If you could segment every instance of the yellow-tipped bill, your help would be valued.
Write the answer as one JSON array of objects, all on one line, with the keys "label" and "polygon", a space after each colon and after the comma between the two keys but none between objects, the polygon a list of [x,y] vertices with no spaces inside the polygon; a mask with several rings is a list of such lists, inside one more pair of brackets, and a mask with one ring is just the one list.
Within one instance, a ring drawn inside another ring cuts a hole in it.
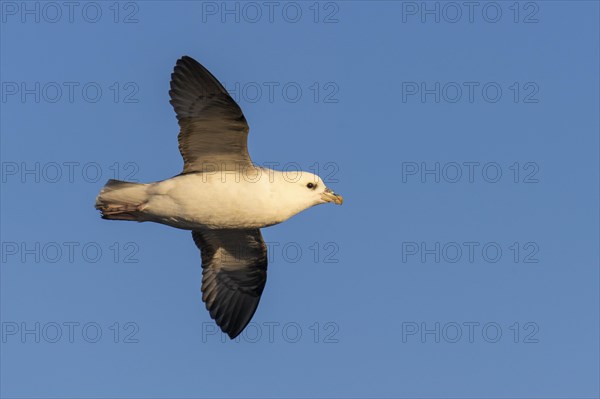
[{"label": "yellow-tipped bill", "polygon": [[321,197],[324,201],[329,202],[333,202],[334,204],[341,205],[343,202],[343,197],[333,192],[331,189],[327,188],[321,195]]}]

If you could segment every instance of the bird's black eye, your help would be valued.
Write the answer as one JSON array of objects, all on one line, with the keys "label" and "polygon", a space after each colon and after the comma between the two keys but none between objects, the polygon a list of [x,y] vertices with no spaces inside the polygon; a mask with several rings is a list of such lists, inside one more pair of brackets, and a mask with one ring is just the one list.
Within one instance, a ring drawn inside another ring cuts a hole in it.
[{"label": "bird's black eye", "polygon": [[316,184],[314,184],[310,182],[311,183],[309,183],[305,186],[310,189],[312,189],[316,187]]}]

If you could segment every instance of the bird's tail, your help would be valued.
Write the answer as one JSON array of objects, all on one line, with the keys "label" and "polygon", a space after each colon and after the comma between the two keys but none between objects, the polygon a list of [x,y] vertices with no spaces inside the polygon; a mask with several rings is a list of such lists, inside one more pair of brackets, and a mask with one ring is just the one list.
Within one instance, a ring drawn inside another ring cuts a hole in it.
[{"label": "bird's tail", "polygon": [[102,219],[137,221],[143,221],[142,212],[144,204],[148,198],[147,189],[148,185],[146,184],[127,182],[111,179],[106,184],[102,189],[96,199],[95,208],[101,211]]}]

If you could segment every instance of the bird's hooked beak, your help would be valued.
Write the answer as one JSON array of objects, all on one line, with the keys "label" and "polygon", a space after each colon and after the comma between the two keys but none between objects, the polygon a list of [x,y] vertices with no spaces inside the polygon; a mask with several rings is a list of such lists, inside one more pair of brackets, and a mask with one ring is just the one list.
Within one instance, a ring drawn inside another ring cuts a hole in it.
[{"label": "bird's hooked beak", "polygon": [[341,205],[343,202],[343,197],[333,192],[331,189],[327,188],[321,195],[321,199],[326,202],[333,202],[334,204]]}]

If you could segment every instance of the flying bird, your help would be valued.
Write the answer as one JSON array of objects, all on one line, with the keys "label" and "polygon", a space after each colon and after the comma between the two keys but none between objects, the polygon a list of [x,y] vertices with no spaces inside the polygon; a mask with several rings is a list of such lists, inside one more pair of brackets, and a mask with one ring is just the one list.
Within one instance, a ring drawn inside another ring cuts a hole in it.
[{"label": "flying bird", "polygon": [[161,223],[173,227],[192,231],[192,237],[201,254],[202,272],[202,299],[215,323],[232,339],[239,335],[250,321],[256,310],[266,282],[267,272],[267,249],[259,229],[280,223],[308,208],[323,203],[342,204],[343,198],[329,189],[317,175],[303,171],[293,178],[286,173],[254,165],[248,153],[247,142],[249,127],[241,109],[218,80],[202,65],[189,56],[184,56],[177,61],[171,78],[169,95],[180,127],[178,138],[179,147],[184,163],[183,171],[175,177],[148,184],[109,180],[97,196],[95,206],[100,211],[103,219]]}]

